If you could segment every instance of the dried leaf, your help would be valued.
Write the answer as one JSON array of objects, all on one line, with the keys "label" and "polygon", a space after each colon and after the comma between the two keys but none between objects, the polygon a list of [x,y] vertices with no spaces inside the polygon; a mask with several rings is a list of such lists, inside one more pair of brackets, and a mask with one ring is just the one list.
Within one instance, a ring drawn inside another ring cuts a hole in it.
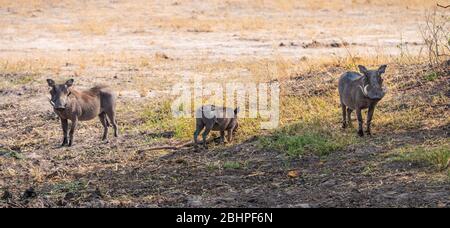
[{"label": "dried leaf", "polygon": [[300,176],[300,172],[297,170],[293,170],[288,172],[288,177],[292,178],[296,178]]}]

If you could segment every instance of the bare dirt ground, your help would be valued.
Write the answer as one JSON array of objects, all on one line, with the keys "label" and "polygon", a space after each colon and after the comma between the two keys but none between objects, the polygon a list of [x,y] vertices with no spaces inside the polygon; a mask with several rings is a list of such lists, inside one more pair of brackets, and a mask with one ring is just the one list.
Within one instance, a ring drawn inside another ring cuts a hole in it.
[{"label": "bare dirt ground", "polygon": [[[80,3],[73,1],[26,1],[22,4],[0,0],[0,207],[450,207],[449,133],[450,129],[450,78],[448,63],[433,69],[419,60],[425,46],[419,30],[428,1],[381,1],[377,3],[337,1],[328,4],[311,1],[279,1],[99,1]],[[213,145],[210,150],[185,149],[153,151],[145,150],[155,146],[181,144],[190,140],[191,127],[174,125],[187,132],[181,135],[165,125],[169,122],[160,112],[163,101],[172,99],[169,89],[186,76],[194,77],[203,76],[204,80],[214,82],[279,80],[282,86],[282,118],[281,129],[307,121],[303,115],[315,114],[328,131],[348,136],[346,143],[326,156],[308,153],[292,157],[280,150],[263,146],[260,139],[278,134],[272,131],[254,131],[249,127],[253,122],[243,119],[244,127],[233,144]],[[48,103],[47,77],[61,81],[74,77],[77,88],[87,88],[95,84],[107,84],[119,92],[119,120],[121,136],[106,143],[100,142],[101,128],[98,120],[81,124],[76,134],[75,147],[59,148],[61,133],[58,120]],[[390,90],[389,95],[380,104],[374,120],[374,136],[355,140],[355,129],[341,130],[336,86],[339,75],[353,67],[355,63],[371,65],[389,64],[386,80]],[[429,159],[404,159],[402,155],[418,149],[432,152],[436,148],[448,156]],[[155,116],[161,120],[152,123]]]}]

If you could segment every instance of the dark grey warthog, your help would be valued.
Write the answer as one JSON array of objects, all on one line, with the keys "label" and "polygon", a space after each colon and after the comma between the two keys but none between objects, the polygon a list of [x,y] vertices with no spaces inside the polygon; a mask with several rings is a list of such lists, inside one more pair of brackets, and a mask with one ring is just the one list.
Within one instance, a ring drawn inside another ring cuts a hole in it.
[{"label": "dark grey warthog", "polygon": [[195,144],[198,144],[198,137],[201,131],[205,129],[203,133],[203,144],[205,148],[207,148],[206,139],[210,131],[220,131],[221,139],[221,143],[225,143],[225,131],[227,131],[228,142],[231,142],[233,138],[233,133],[237,130],[238,126],[238,118],[239,108],[234,109],[223,107],[217,107],[213,105],[207,105],[200,108],[196,111],[196,130],[194,134],[194,138]]},{"label": "dark grey warthog", "polygon": [[[74,133],[78,123],[78,121],[87,121],[99,117],[104,129],[103,140],[107,140],[108,128],[111,122],[114,129],[114,133],[115,137],[118,137],[118,129],[115,115],[116,97],[114,93],[105,86],[98,86],[82,92],[75,90],[73,87],[74,79],[69,80],[64,84],[56,84],[54,80],[48,79],[47,81],[50,88],[51,99],[50,102],[53,107],[56,114],[60,117],[64,136],[62,146],[72,146]],[[70,132],[68,132],[69,124],[69,120],[72,122]]]},{"label": "dark grey warthog", "polygon": [[386,95],[386,89],[383,85],[383,80],[381,76],[385,72],[387,65],[383,65],[377,70],[367,70],[365,66],[358,66],[360,71],[363,75],[356,72],[348,72],[342,75],[339,81],[339,92],[343,115],[343,128],[345,128],[349,125],[351,125],[351,114],[354,109],[356,112],[359,125],[358,132],[359,136],[364,136],[363,127],[363,122],[361,110],[369,108],[367,119],[367,134],[371,136],[371,123],[376,104]]}]

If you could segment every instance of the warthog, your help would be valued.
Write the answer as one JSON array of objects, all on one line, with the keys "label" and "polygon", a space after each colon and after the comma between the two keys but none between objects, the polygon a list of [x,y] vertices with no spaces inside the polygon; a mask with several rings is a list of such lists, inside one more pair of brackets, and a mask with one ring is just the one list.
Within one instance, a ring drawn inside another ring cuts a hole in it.
[{"label": "warthog", "polygon": [[230,143],[233,139],[233,133],[237,130],[238,126],[238,118],[239,108],[234,109],[223,107],[217,107],[213,105],[207,105],[200,108],[196,111],[196,130],[194,134],[194,141],[197,146],[198,142],[198,137],[201,131],[205,129],[203,133],[203,144],[206,149],[207,145],[206,139],[210,131],[220,131],[220,139],[221,143],[225,143],[225,131],[227,131],[227,139]]},{"label": "warthog", "polygon": [[371,123],[376,104],[386,95],[386,89],[383,85],[383,80],[381,76],[385,72],[387,65],[383,65],[377,70],[367,70],[366,67],[360,65],[358,68],[363,75],[356,72],[348,72],[342,75],[339,81],[339,90],[341,106],[342,106],[343,128],[351,125],[351,114],[353,110],[356,110],[357,117],[359,125],[358,132],[359,136],[364,136],[363,127],[363,120],[361,110],[368,108],[367,123],[367,134],[371,136]]},{"label": "warthog", "polygon": [[[99,117],[104,128],[103,141],[107,140],[108,132],[108,128],[111,122],[114,129],[114,133],[115,137],[118,137],[118,129],[115,115],[116,97],[114,93],[105,86],[97,86],[86,91],[81,92],[73,89],[74,79],[69,80],[64,84],[56,84],[54,80],[48,79],[47,81],[50,88],[51,99],[50,102],[53,107],[55,112],[60,118],[64,136],[62,146],[72,146],[73,144],[74,133],[78,123],[78,121],[87,121]],[[71,125],[70,134],[68,131],[70,119]]]}]

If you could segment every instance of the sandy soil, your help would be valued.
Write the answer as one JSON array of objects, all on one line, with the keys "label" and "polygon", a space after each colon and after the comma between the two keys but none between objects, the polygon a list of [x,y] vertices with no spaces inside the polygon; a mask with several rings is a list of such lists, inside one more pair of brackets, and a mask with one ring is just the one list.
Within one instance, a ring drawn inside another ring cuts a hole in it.
[{"label": "sandy soil", "polygon": [[[448,64],[440,69],[438,78],[428,81],[422,78],[432,71],[426,64],[398,64],[391,60],[401,56],[416,56],[422,53],[424,47],[419,27],[423,20],[423,13],[431,4],[410,5],[400,1],[394,4],[384,2],[368,4],[363,1],[337,1],[326,4],[315,1],[193,1],[99,1],[80,3],[76,1],[49,2],[28,0],[20,4],[9,1],[0,1],[0,194],[0,207],[308,207],[450,207],[450,188],[447,170],[437,172],[429,167],[405,162],[393,163],[386,159],[392,151],[406,145],[421,145],[433,140],[449,142],[448,100],[450,96]],[[376,64],[386,59],[390,66],[388,75],[391,85],[397,84],[382,111],[394,115],[402,106],[427,109],[433,99],[442,99],[432,111],[427,111],[410,127],[389,132],[378,125],[375,136],[333,153],[325,159],[312,154],[292,159],[277,151],[260,148],[257,135],[239,139],[239,143],[214,147],[206,152],[188,148],[172,151],[146,151],[147,148],[162,145],[176,145],[186,141],[152,129],[144,130],[140,127],[147,121],[142,114],[149,104],[167,99],[171,87],[185,76],[203,76],[206,81],[224,82],[232,80],[273,80],[271,73],[261,73],[262,66],[273,65],[288,78],[283,83],[283,97],[318,97],[325,93],[335,93],[337,76],[349,68],[340,59],[349,57],[362,61],[377,58]],[[58,120],[48,103],[47,77],[62,81],[70,77],[75,78],[77,88],[87,88],[95,84],[108,84],[119,92],[119,119],[122,136],[107,143],[100,142],[101,129],[98,120],[82,124],[77,132],[76,145],[71,148],[59,148],[61,134]],[[222,167],[225,161],[243,162],[243,167],[232,169]],[[408,95],[420,97],[424,102],[415,104],[404,101]],[[326,60],[334,62],[323,68],[307,67]]]},{"label": "sandy soil", "polygon": [[[219,59],[231,59],[243,56],[250,56],[258,58],[268,57],[275,52],[292,57],[331,55],[347,55],[345,47],[328,48],[332,45],[348,43],[355,54],[369,55],[378,54],[382,50],[383,54],[399,54],[398,45],[409,44],[412,53],[416,53],[423,42],[419,30],[423,15],[423,7],[398,6],[350,5],[344,4],[340,7],[329,8],[326,4],[317,9],[312,9],[306,5],[293,4],[292,8],[283,10],[271,8],[269,3],[259,8],[252,5],[235,3],[184,1],[180,3],[161,1],[151,1],[141,4],[104,1],[99,1],[95,4],[56,4],[52,6],[45,5],[40,7],[21,11],[6,7],[0,9],[2,29],[0,33],[2,40],[0,47],[2,56],[13,54],[42,53],[57,53],[68,51],[83,52],[118,53],[122,51],[143,54],[163,52],[174,58],[196,58],[206,55],[210,58]],[[317,41],[319,45],[310,45],[315,48],[307,48],[313,41]],[[88,5],[87,11],[82,9]],[[133,14],[128,13],[132,8]],[[286,46],[280,47],[283,42]]]}]

